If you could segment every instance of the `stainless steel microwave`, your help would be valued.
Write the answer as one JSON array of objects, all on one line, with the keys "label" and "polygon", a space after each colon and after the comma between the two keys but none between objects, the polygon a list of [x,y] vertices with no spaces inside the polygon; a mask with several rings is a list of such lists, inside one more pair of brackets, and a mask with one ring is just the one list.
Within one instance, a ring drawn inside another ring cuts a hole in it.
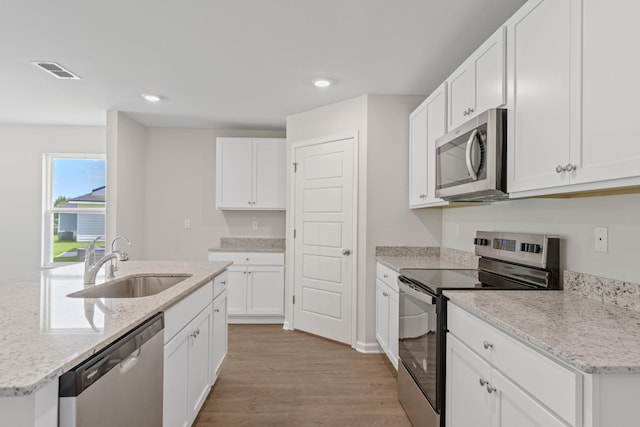
[{"label": "stainless steel microwave", "polygon": [[449,201],[469,201],[478,202],[504,199],[508,197],[506,181],[506,129],[507,113],[506,109],[490,109],[480,114],[475,118],[468,121],[457,128],[436,140],[436,196]]}]

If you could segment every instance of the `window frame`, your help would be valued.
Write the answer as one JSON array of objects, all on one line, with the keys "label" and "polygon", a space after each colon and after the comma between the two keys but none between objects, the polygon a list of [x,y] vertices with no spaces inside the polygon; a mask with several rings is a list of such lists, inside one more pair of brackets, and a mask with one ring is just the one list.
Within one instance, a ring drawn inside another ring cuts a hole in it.
[{"label": "window frame", "polygon": [[43,153],[43,160],[42,223],[41,254],[41,267],[46,268],[58,267],[76,264],[79,262],[54,262],[53,249],[54,213],[61,213],[92,214],[100,214],[104,216],[105,220],[105,240],[107,231],[106,212],[106,199],[103,207],[90,208],[86,207],[76,208],[57,208],[53,206],[54,200],[53,193],[54,161],[57,159],[75,159],[98,160],[105,160],[105,186],[106,184],[106,154],[76,153]]}]

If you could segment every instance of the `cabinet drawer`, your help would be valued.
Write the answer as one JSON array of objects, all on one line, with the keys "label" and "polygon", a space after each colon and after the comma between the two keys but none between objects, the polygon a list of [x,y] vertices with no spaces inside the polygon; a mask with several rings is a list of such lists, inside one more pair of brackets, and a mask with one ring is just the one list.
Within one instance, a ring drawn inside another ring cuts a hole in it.
[{"label": "cabinet drawer", "polygon": [[212,301],[213,297],[213,281],[210,281],[165,311],[165,323],[164,340],[165,344],[172,338]]},{"label": "cabinet drawer", "polygon": [[209,261],[231,261],[236,265],[284,265],[284,252],[278,252],[219,252],[209,251]]},{"label": "cabinet drawer", "polygon": [[213,297],[214,299],[225,290],[227,289],[228,285],[228,274],[226,270],[213,278]]},{"label": "cabinet drawer", "polygon": [[382,281],[391,288],[397,292],[398,290],[397,280],[399,275],[399,273],[384,265],[380,263],[377,263],[377,268],[376,277]]},{"label": "cabinet drawer", "polygon": [[473,315],[453,304],[449,303],[447,309],[447,323],[449,331],[483,358],[542,403],[572,425],[578,420],[578,400],[582,398],[580,392],[582,385],[580,376],[544,355],[522,343]]}]

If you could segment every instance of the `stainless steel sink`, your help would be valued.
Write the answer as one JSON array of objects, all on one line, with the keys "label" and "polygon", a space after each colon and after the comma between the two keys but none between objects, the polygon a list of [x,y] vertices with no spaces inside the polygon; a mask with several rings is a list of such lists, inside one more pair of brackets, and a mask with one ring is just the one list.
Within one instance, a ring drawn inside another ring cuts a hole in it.
[{"label": "stainless steel sink", "polygon": [[157,294],[175,285],[192,276],[191,274],[159,274],[157,275],[133,275],[114,280],[66,295],[73,298],[138,298]]}]

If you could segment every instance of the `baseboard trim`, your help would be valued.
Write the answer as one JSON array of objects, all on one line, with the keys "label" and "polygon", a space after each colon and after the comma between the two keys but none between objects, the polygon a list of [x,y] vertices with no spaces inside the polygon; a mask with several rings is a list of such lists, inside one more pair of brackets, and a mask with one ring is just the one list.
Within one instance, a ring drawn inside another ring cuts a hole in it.
[{"label": "baseboard trim", "polygon": [[384,352],[377,342],[371,343],[367,343],[359,341],[358,341],[355,348],[358,352],[366,354],[380,353],[384,353]]},{"label": "baseboard trim", "polygon": [[286,330],[293,330],[289,321],[284,321],[283,325],[283,329]]},{"label": "baseboard trim", "polygon": [[231,316],[231,314],[228,318],[228,323],[231,324],[283,324],[284,320],[284,316]]}]

